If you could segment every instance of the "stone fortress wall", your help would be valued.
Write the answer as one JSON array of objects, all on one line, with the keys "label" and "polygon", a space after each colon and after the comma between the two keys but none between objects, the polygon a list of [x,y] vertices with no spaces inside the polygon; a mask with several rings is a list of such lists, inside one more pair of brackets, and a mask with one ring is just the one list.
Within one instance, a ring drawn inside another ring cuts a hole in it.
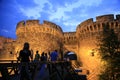
[{"label": "stone fortress wall", "polygon": [[[89,70],[88,80],[97,80],[97,77],[96,77],[100,72],[101,66],[102,64],[98,55],[99,53],[95,50],[97,46],[96,47],[97,40],[102,31],[103,27],[107,24],[108,25],[115,30],[116,33],[118,33],[120,39],[120,15],[116,15],[116,17],[115,19],[113,14],[108,14],[110,15],[97,16],[95,21],[91,18],[79,24],[76,29],[76,32],[63,32],[61,28],[57,25],[53,23],[48,21],[44,21],[42,25],[41,23],[40,25],[39,20],[32,20],[22,21],[17,24],[16,31],[17,38],[16,41],[15,41],[10,44],[12,47],[11,46],[11,51],[15,51],[12,53],[15,53],[20,50],[22,49],[24,42],[29,42],[30,44],[30,49],[34,50],[34,54],[38,49],[40,53],[45,52],[54,51],[52,50],[57,49],[59,52],[63,49],[64,52],[68,51],[72,51],[76,53],[79,61],[83,63],[82,64],[83,68]],[[6,49],[10,47],[7,46],[8,44],[6,45]]]},{"label": "stone fortress wall", "polygon": [[109,25],[109,27],[114,29],[116,33],[118,33],[120,36],[120,15],[116,15],[116,19],[115,19],[113,14],[109,14],[111,15],[105,15],[96,17],[96,21],[92,21],[94,20],[92,18],[85,21],[78,25],[77,28],[76,32],[78,43],[78,51],[79,57],[82,63],[83,63],[83,67],[86,69],[88,69],[90,73],[88,77],[88,80],[98,80],[96,76],[100,73],[100,69],[101,69],[103,63],[101,61],[98,54],[99,54],[96,50],[97,46],[96,45],[98,42],[98,38],[99,38],[104,26],[105,25]]},{"label": "stone fortress wall", "polygon": [[[63,38],[63,32],[61,28],[57,25],[53,23],[46,21],[43,22],[43,24],[39,24],[39,21],[37,20],[27,20],[29,21],[24,22],[26,21],[19,22],[16,29],[17,40],[16,41],[16,52],[17,50],[19,51],[22,47],[24,43],[25,42],[29,42],[30,44],[30,49],[34,50],[34,54],[37,50],[41,53],[44,52],[47,52],[55,50],[55,49],[60,50],[62,42]],[[22,44],[19,44],[20,43]]]},{"label": "stone fortress wall", "polygon": [[63,33],[64,37],[64,41],[63,39],[64,43],[64,44],[69,45],[75,45],[77,42],[76,36],[76,32],[65,32]]},{"label": "stone fortress wall", "polygon": [[[2,36],[0,36],[0,59],[4,59],[6,57],[7,58],[12,55],[8,54],[5,53],[8,52],[11,50],[11,46],[13,48],[12,44],[15,40],[10,38],[6,38]],[[14,59],[14,56],[13,57]]]},{"label": "stone fortress wall", "polygon": [[9,38],[7,38],[0,36],[0,50],[3,49],[3,45],[6,43],[9,43],[15,41],[13,39]]},{"label": "stone fortress wall", "polygon": [[64,49],[63,47],[64,51],[63,49],[64,53],[68,51],[71,51],[77,53],[77,45],[76,32],[65,32],[63,33],[64,37],[63,41],[64,47],[63,45]]}]

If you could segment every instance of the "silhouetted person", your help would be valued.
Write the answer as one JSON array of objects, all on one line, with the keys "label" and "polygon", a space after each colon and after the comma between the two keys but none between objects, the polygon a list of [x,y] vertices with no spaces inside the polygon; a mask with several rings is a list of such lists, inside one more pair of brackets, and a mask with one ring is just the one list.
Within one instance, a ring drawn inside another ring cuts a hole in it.
[{"label": "silhouetted person", "polygon": [[33,60],[33,55],[34,53],[32,49],[31,50],[31,57]]},{"label": "silhouetted person", "polygon": [[42,52],[41,57],[41,61],[46,61],[46,57],[44,52]]},{"label": "silhouetted person", "polygon": [[34,60],[36,62],[40,61],[40,58],[39,51],[36,51],[35,57]]},{"label": "silhouetted person", "polygon": [[20,75],[20,80],[31,80],[29,72],[29,67],[28,63],[30,62],[30,57],[32,61],[31,51],[29,49],[29,43],[25,42],[27,43],[24,43],[23,51],[22,49],[19,54],[19,58],[22,64],[23,63],[25,64],[21,66]]},{"label": "silhouetted person", "polygon": [[[47,56],[44,54],[47,54],[43,52],[41,55],[41,61],[47,61]],[[43,63],[42,66],[47,67],[47,64]]]},{"label": "silhouetted person", "polygon": [[[46,64],[44,63],[42,63],[40,67],[40,69],[37,75],[36,74],[34,80],[47,80],[45,79],[46,77],[46,66],[45,68]],[[42,52],[41,57],[41,61],[46,61],[46,57],[44,52]]]},{"label": "silhouetted person", "polygon": [[48,59],[48,56],[46,52],[45,54],[45,61],[49,60]]},{"label": "silhouetted person", "polygon": [[58,53],[57,50],[55,50],[50,54],[51,60],[52,61],[57,61],[58,57]]},{"label": "silhouetted person", "polygon": [[[37,72],[40,67],[40,64],[35,65],[32,67],[34,67],[32,71],[32,77],[34,78],[35,76],[35,72]],[[40,60],[40,55],[38,50],[37,50],[35,55],[34,62],[37,62],[37,64]],[[34,79],[33,79],[33,80],[34,80]]]},{"label": "silhouetted person", "polygon": [[[58,58],[58,54],[57,50],[54,50],[50,55],[51,61],[53,62],[51,66],[48,66],[52,68],[49,70],[49,74],[51,74],[55,72],[56,70],[56,64],[54,64],[55,60],[56,62]],[[51,76],[51,80],[58,80],[57,79],[57,74],[55,74],[54,77],[56,79],[53,79]]]}]

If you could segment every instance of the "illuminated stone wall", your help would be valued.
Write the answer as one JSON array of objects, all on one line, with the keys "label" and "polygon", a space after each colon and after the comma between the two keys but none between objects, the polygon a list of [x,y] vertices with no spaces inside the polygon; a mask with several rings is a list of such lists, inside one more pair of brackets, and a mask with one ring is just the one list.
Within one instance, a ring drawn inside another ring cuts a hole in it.
[{"label": "illuminated stone wall", "polygon": [[8,38],[7,38],[0,36],[0,49],[3,49],[3,45],[6,43],[10,43],[14,41],[14,39]]},{"label": "illuminated stone wall", "polygon": [[[13,47],[12,43],[16,40],[9,38],[7,38],[0,36],[0,60],[5,58],[8,59],[9,58],[10,60],[9,56],[10,57],[14,58],[14,54],[10,54],[10,51],[14,50]],[[12,48],[11,49],[11,47],[12,47]]]},{"label": "illuminated stone wall", "polygon": [[64,32],[63,36],[64,34],[63,44],[65,45],[63,47],[64,51],[63,49],[64,53],[68,51],[75,52],[77,55],[78,51],[77,53],[78,50],[76,49],[78,49],[76,36],[76,32]]},{"label": "illuminated stone wall", "polygon": [[39,24],[39,21],[37,20],[27,20],[29,21],[24,22],[26,21],[19,22],[16,29],[16,33],[17,37],[15,50],[18,51],[21,49],[22,49],[23,45],[25,42],[29,42],[30,44],[30,50],[31,48],[34,52],[35,53],[37,49],[41,55],[42,52],[47,52],[47,54],[50,50],[50,52],[56,49],[59,51],[62,46],[61,47],[63,37],[63,33],[61,28],[57,25],[53,23],[46,21],[43,22],[43,24]]},{"label": "illuminated stone wall", "polygon": [[78,25],[77,27],[76,34],[77,32],[78,48],[79,48],[78,51],[79,57],[82,63],[84,68],[90,71],[90,74],[88,76],[88,80],[98,80],[97,76],[100,72],[102,64],[102,62],[100,60],[99,54],[96,50],[97,46],[95,45],[99,42],[97,41],[99,37],[100,38],[99,36],[102,31],[105,24],[109,25],[111,29],[112,27],[115,31],[117,33],[120,35],[120,15],[117,15],[115,20],[114,18],[114,15],[110,14],[112,15],[105,15],[96,17],[96,21],[94,22],[92,18],[85,21]]}]

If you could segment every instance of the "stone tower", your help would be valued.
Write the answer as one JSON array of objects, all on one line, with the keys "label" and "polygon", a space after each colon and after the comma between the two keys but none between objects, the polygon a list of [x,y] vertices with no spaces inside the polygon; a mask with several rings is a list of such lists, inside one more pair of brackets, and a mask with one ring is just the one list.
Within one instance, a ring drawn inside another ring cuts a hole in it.
[{"label": "stone tower", "polygon": [[39,21],[37,20],[28,20],[25,22],[26,21],[22,21],[17,24],[16,33],[17,37],[15,48],[16,52],[18,49],[18,51],[22,49],[24,43],[27,42],[30,44],[30,49],[34,50],[35,53],[37,49],[40,53],[44,52],[47,52],[55,50],[55,49],[60,50],[61,47],[62,49],[61,43],[62,45],[63,36],[63,32],[61,28],[57,25],[51,22],[45,21],[44,20],[43,24],[39,24]]},{"label": "stone tower", "polygon": [[[96,21],[94,22],[92,18],[85,21],[78,25],[77,28],[76,32],[78,43],[78,51],[79,57],[82,63],[84,68],[88,70],[89,70],[90,74],[88,76],[88,80],[98,80],[97,76],[100,72],[102,64],[103,64],[100,59],[99,57],[99,53],[96,50],[97,46],[96,45],[98,41],[97,40],[99,39],[97,39],[101,33],[105,24],[109,25],[110,27],[111,28],[115,30],[115,32],[119,34],[120,35],[120,15],[116,15],[116,19],[115,19],[113,14],[109,14],[111,15],[105,15],[96,17]],[[119,37],[120,40],[120,36]]]}]

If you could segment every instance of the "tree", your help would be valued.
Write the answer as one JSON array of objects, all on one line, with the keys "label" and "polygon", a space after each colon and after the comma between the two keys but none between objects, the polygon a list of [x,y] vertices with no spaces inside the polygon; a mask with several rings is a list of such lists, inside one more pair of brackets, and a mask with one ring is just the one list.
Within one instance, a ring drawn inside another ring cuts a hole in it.
[{"label": "tree", "polygon": [[105,62],[107,64],[103,65],[105,66],[104,69],[105,67],[104,71],[102,71],[99,77],[100,80],[119,80],[120,78],[120,42],[118,38],[118,36],[115,32],[114,29],[110,29],[109,26],[110,25],[105,25],[102,32],[101,37],[99,39],[99,45],[98,43],[99,50],[98,48],[101,58],[101,60]]}]

